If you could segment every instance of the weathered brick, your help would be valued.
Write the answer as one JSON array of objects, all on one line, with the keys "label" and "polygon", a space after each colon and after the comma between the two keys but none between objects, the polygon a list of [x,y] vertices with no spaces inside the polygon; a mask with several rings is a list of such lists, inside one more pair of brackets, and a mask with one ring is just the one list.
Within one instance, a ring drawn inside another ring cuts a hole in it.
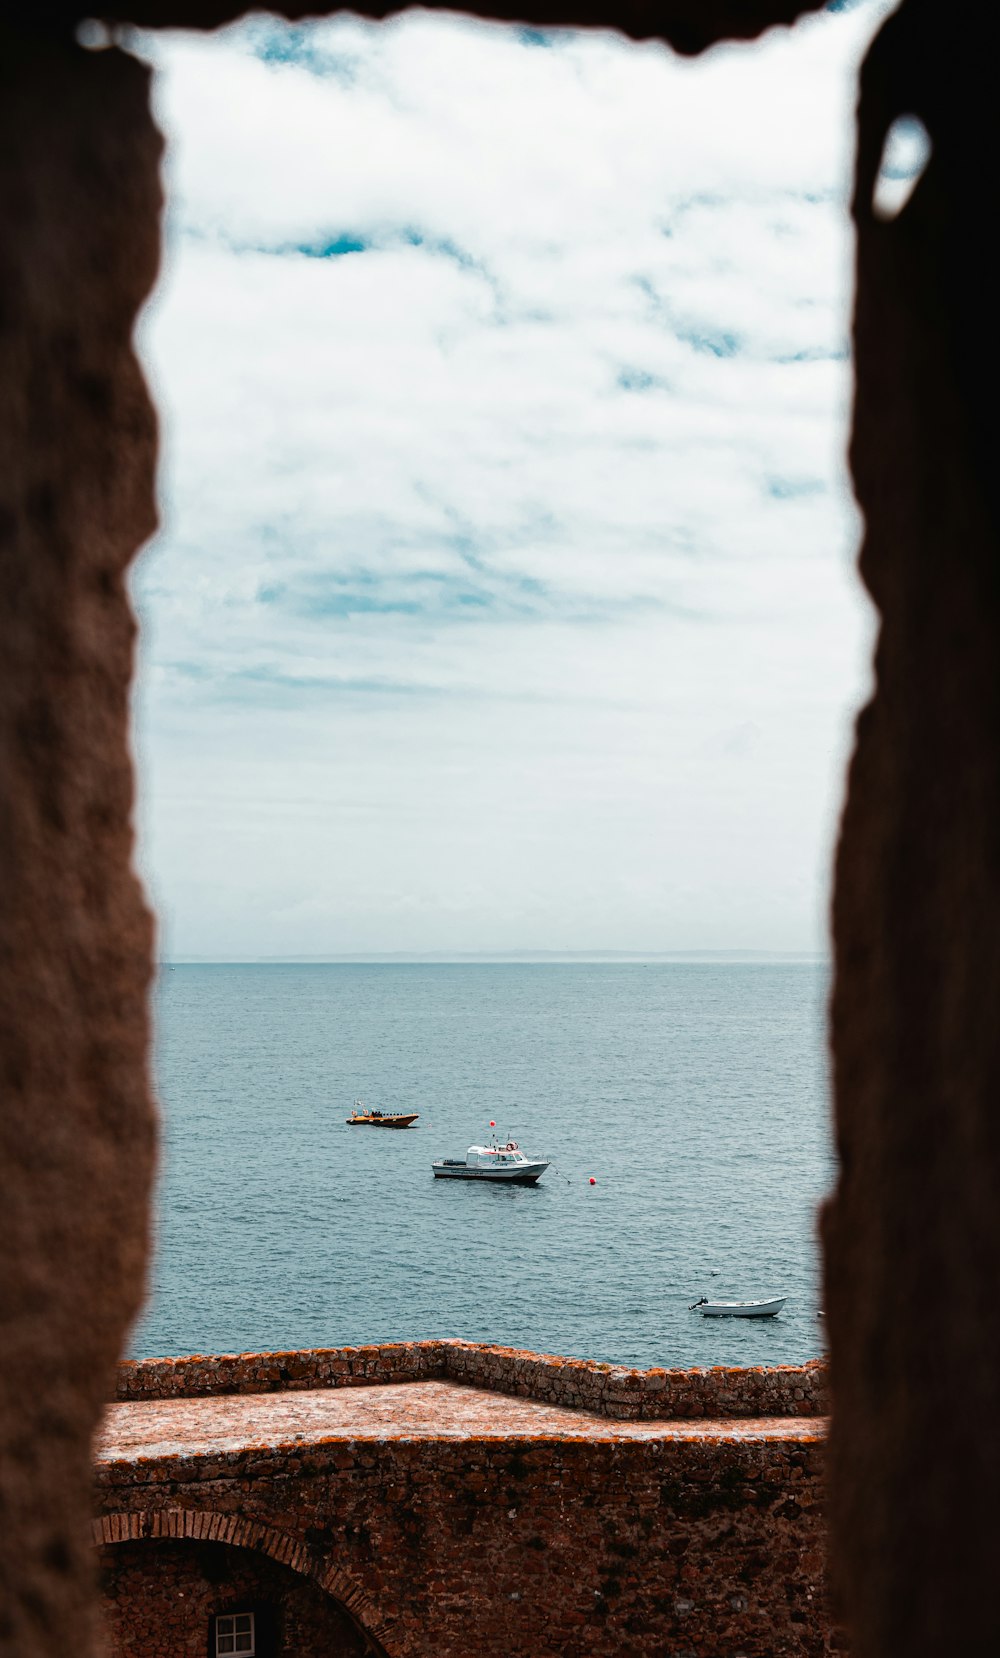
[{"label": "weathered brick", "polygon": [[[824,1376],[800,1371],[634,1372],[457,1343],[426,1343],[343,1353],[258,1356],[126,1366],[118,1389],[134,1402],[112,1407],[96,1476],[98,1506],[113,1533],[188,1536],[200,1525],[211,1538],[222,1515],[240,1584],[255,1560],[265,1575],[280,1560],[343,1604],[398,1658],[467,1658],[472,1628],[477,1658],[538,1658],[545,1653],[646,1658],[682,1651],[774,1658],[836,1650],[825,1597],[822,1426],[797,1415],[823,1397]],[[140,1650],[121,1608],[141,1580],[135,1563],[117,1577],[113,1646],[121,1658]],[[108,1551],[148,1548],[151,1605],[161,1593],[152,1546],[116,1544]],[[186,1658],[174,1607],[163,1652]],[[201,1621],[191,1649],[205,1653],[204,1598],[188,1608]],[[365,1386],[356,1373],[359,1358],[377,1380]],[[565,1401],[583,1396],[591,1410],[569,1410]]]}]

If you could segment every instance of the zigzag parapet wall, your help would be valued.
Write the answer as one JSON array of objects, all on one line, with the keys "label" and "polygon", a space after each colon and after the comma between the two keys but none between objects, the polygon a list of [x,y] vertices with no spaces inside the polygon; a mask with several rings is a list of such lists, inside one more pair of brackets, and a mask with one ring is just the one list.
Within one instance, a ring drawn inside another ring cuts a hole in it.
[{"label": "zigzag parapet wall", "polygon": [[596,1413],[616,1420],[681,1420],[705,1418],[805,1417],[827,1415],[829,1406],[827,1367],[821,1360],[798,1367],[711,1368],[702,1370],[639,1369],[458,1340],[442,1340],[259,1354],[186,1356],[125,1362],[119,1366],[115,1398],[120,1401],[155,1400],[412,1382],[440,1379]]},{"label": "zigzag parapet wall", "polygon": [[607,1658],[821,1658],[839,1649],[825,1589],[824,1369],[642,1371],[458,1342],[426,1342],[338,1350],[143,1361],[122,1366],[96,1473],[96,1530],[105,1575],[110,1658],[149,1658],[142,1630],[168,1630],[171,1658],[203,1658],[215,1613],[241,1601],[260,1605],[286,1635],[263,1657],[322,1658],[307,1632],[325,1629],[315,1593],[330,1599],[328,1650],[395,1658]]}]

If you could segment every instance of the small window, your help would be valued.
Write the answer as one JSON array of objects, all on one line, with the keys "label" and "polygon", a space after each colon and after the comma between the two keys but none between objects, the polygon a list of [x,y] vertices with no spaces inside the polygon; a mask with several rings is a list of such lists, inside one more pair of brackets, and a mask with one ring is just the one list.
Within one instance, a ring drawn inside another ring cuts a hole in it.
[{"label": "small window", "polygon": [[215,1650],[216,1658],[227,1658],[227,1655],[243,1655],[243,1658],[254,1658],[255,1650],[255,1617],[253,1613],[238,1613],[217,1616],[215,1620]]}]

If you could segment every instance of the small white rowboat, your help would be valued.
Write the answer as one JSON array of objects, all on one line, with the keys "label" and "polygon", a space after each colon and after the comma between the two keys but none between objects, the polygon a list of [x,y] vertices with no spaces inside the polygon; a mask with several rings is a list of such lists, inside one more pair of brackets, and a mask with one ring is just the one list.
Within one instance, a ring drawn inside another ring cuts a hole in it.
[{"label": "small white rowboat", "polygon": [[780,1297],[767,1300],[740,1302],[712,1302],[703,1297],[691,1306],[690,1310],[698,1310],[703,1316],[718,1317],[764,1318],[776,1316],[785,1304],[787,1297]]}]

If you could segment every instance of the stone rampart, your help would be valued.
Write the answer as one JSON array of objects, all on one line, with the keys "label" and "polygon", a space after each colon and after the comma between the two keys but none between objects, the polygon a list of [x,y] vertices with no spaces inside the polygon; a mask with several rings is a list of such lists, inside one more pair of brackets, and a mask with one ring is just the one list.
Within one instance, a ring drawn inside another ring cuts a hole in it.
[{"label": "stone rampart", "polygon": [[[456,1340],[301,1352],[151,1359],[122,1365],[97,1458],[95,1535],[105,1572],[110,1658],[147,1658],[134,1629],[168,1627],[179,1658],[197,1658],[226,1608],[255,1606],[286,1636],[260,1658],[281,1658],[294,1631],[347,1620],[342,1650],[391,1658],[532,1658],[816,1658],[838,1650],[825,1588],[824,1365],[768,1370],[642,1371]],[[314,1587],[335,1603],[327,1615],[311,1597]]]},{"label": "stone rampart", "polygon": [[233,1355],[198,1355],[124,1362],[118,1368],[115,1397],[119,1402],[307,1390],[441,1379],[556,1405],[593,1412],[614,1420],[665,1420],[821,1416],[828,1413],[828,1374],[824,1360],[797,1367],[708,1368],[703,1370],[639,1369],[458,1340],[440,1340],[330,1349]]},{"label": "stone rampart", "polygon": [[[146,1658],[134,1631],[164,1619],[183,1658],[205,1652],[217,1614],[236,1605],[263,1606],[291,1626],[300,1600],[274,1580],[272,1561],[315,1585],[352,1619],[371,1653],[391,1658],[577,1658],[818,1658],[838,1649],[825,1589],[825,1496],[823,1424],[818,1420],[622,1422],[434,1381],[330,1394],[329,1390],[260,1396],[175,1399],[117,1406],[119,1440],[106,1442],[97,1470],[95,1535],[106,1576],[110,1658]],[[143,1443],[125,1443],[133,1415],[145,1421]],[[365,1420],[376,1406],[398,1414],[392,1424]],[[455,1397],[464,1418],[459,1432],[446,1416]],[[315,1408],[333,1410],[343,1418],[317,1424]],[[428,1394],[443,1414],[439,1425],[428,1417]]]}]

